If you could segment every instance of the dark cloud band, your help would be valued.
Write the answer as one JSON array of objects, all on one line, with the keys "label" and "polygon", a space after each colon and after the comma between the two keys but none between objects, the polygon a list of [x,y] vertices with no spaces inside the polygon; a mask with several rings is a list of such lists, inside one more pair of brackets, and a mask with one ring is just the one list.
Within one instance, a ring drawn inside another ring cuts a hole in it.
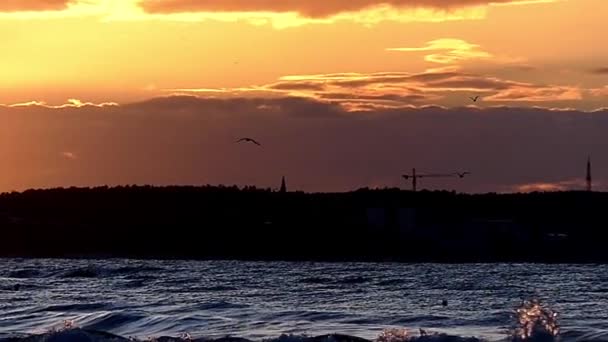
[{"label": "dark cloud band", "polygon": [[61,10],[67,8],[67,6],[72,0],[2,0],[0,3],[0,12],[10,12],[33,11],[42,11]]},{"label": "dark cloud band", "polygon": [[295,12],[308,17],[326,17],[345,12],[355,12],[382,5],[388,5],[400,8],[434,8],[440,10],[450,10],[469,6],[486,5],[493,3],[505,3],[516,2],[512,0],[393,0],[352,0],[348,1],[338,0],[298,0],[294,1],[276,0],[142,0],[141,5],[147,12],[158,13],[201,12]]},{"label": "dark cloud band", "polygon": [[608,67],[600,67],[602,68],[598,68],[591,71],[591,73],[599,75],[608,75]]}]

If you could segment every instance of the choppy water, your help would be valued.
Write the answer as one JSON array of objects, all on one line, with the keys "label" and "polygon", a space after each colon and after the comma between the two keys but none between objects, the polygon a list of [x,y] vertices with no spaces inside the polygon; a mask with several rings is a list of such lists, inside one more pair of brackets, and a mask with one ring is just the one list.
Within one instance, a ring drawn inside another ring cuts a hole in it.
[{"label": "choppy water", "polygon": [[563,340],[608,340],[608,265],[462,264],[458,265],[370,263],[317,263],[197,261],[73,260],[9,260],[0,260],[0,337],[42,333],[70,319],[79,327],[145,339],[152,336],[177,336],[186,332],[195,337],[215,338],[229,335],[258,340],[288,334],[316,336],[335,332],[374,340],[385,329],[393,327],[425,330],[460,336],[474,336],[490,340],[502,340],[515,323],[514,310],[524,299],[539,298],[559,314]]}]

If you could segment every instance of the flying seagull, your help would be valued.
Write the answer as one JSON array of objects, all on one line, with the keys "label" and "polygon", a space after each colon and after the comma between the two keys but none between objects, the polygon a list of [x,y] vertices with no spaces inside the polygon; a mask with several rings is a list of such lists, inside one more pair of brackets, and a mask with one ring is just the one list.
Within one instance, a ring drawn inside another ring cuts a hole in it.
[{"label": "flying seagull", "polygon": [[259,146],[261,146],[261,144],[259,142],[254,139],[250,138],[242,138],[238,140],[237,143],[246,142],[254,143],[255,144]]},{"label": "flying seagull", "polygon": [[477,96],[473,97],[469,97],[473,102],[477,102],[480,97],[481,96]]},{"label": "flying seagull", "polygon": [[467,175],[469,175],[472,173],[468,172],[463,172],[461,173],[457,172],[455,173],[458,177],[463,178]]}]

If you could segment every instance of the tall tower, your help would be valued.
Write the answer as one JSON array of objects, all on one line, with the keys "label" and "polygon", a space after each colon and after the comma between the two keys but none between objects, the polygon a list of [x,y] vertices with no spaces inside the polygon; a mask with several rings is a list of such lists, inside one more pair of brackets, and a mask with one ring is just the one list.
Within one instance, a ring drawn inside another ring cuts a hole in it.
[{"label": "tall tower", "polygon": [[281,193],[285,193],[287,192],[286,181],[285,183],[285,178],[283,175],[282,179],[280,191]]},{"label": "tall tower", "polygon": [[590,192],[592,191],[592,182],[591,163],[591,159],[592,158],[588,157],[587,166],[586,183],[587,191]]}]

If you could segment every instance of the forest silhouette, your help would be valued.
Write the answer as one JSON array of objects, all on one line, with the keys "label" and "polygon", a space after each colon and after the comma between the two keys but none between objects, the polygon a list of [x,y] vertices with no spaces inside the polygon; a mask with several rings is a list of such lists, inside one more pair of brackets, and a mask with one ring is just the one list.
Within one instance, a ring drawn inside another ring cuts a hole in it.
[{"label": "forest silhouette", "polygon": [[397,189],[364,189],[343,193],[280,192],[252,187],[195,186],[121,186],[123,187],[62,188],[0,194],[0,257],[59,257],[82,258],[115,257],[207,259],[369,261],[489,262],[502,261],[557,262],[608,262],[606,225],[608,221],[603,204],[608,202],[608,193],[590,192],[565,192],[514,194],[462,194],[444,191],[421,191],[416,193]]}]

